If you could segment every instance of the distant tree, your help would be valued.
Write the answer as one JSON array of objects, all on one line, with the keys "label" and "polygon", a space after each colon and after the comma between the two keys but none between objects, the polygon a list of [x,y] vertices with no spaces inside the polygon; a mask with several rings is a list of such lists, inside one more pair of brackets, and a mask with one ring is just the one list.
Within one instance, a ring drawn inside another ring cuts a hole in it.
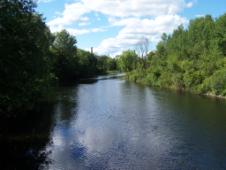
[{"label": "distant tree", "polygon": [[97,58],[98,63],[97,61],[97,67],[100,72],[104,72],[108,71],[109,67],[108,69],[108,58],[110,57],[106,56],[101,56]]},{"label": "distant tree", "polygon": [[108,71],[112,70],[116,70],[116,61],[115,59],[108,56],[101,56],[97,57],[97,67],[99,71],[99,72],[106,73]]},{"label": "distant tree", "polygon": [[55,33],[55,38],[53,42],[52,49],[55,52],[59,55],[65,56],[71,58],[69,57],[73,57],[75,55],[77,47],[76,46],[77,41],[75,37],[69,34],[66,30],[63,30],[57,33]]},{"label": "distant tree", "polygon": [[146,66],[146,61],[148,56],[149,48],[149,42],[148,38],[144,37],[137,43],[136,48],[138,53],[140,58],[141,58],[141,65],[144,69]]},{"label": "distant tree", "polygon": [[166,50],[167,46],[168,36],[164,33],[161,38],[161,41],[158,43],[156,49],[157,47],[157,54],[159,57],[163,57],[167,55],[167,51]]},{"label": "distant tree", "polygon": [[124,51],[121,55],[117,56],[118,60],[117,58],[119,68],[123,71],[127,71],[125,72],[131,71],[135,69],[136,69],[138,62],[139,61],[138,58],[137,53],[136,55],[135,51],[131,50],[126,50],[128,51]]},{"label": "distant tree", "polygon": [[98,73],[97,68],[97,57],[93,54],[89,52],[79,49],[78,50],[77,54],[78,58],[78,62],[79,74],[80,77],[88,77],[96,75]]},{"label": "distant tree", "polygon": [[113,71],[117,69],[117,64],[115,58],[108,57],[107,62],[107,64],[108,68],[106,68],[110,71]]},{"label": "distant tree", "polygon": [[54,71],[60,82],[69,81],[76,78],[78,75],[78,70],[77,65],[78,62],[76,56],[77,49],[76,44],[77,42],[75,37],[69,34],[66,30],[62,30],[61,32],[55,33],[54,38],[55,36],[55,38],[51,47],[51,51],[53,55],[54,69]]}]

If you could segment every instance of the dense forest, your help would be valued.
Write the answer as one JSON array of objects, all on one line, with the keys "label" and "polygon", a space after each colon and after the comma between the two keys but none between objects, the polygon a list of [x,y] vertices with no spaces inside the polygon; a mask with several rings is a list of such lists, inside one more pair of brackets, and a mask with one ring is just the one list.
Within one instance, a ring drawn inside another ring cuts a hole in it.
[{"label": "dense forest", "polygon": [[146,53],[144,49],[142,55],[136,54],[135,51],[126,51],[117,57],[120,69],[127,72],[127,79],[140,83],[152,86],[189,91],[194,93],[214,96],[225,97],[226,95],[226,14],[214,20],[211,16],[200,17],[190,21],[188,27],[179,26],[171,35],[162,34],[162,39],[158,44],[155,51]]},{"label": "dense forest", "polygon": [[69,34],[66,30],[56,33],[51,33],[44,20],[41,14],[37,13],[35,10],[36,4],[31,0],[1,0],[0,3],[0,65],[0,116],[15,116],[28,110],[32,110],[37,103],[48,100],[57,84],[63,84],[69,82],[74,82],[79,79],[105,73],[109,70],[114,70],[116,67],[115,60],[107,56],[98,56],[92,53],[77,48],[76,45],[77,41],[75,37]]}]

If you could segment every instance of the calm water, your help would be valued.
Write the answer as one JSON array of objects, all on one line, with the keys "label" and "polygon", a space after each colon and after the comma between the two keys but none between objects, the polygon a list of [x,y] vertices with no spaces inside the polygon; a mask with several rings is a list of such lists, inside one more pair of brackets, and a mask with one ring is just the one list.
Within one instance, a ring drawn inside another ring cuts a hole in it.
[{"label": "calm water", "polygon": [[153,89],[148,87],[144,87],[118,79],[101,79],[90,84],[79,84],[73,87],[65,87],[60,90],[59,95],[58,103],[53,106],[43,106],[38,112],[38,116],[25,120],[18,120],[14,122],[11,129],[7,123],[3,123],[0,137],[1,151],[1,162],[0,169],[33,169],[56,170],[123,170],[180,169],[191,170],[189,169],[217,170],[226,169],[226,102],[221,100],[216,100],[188,94],[184,94]]}]

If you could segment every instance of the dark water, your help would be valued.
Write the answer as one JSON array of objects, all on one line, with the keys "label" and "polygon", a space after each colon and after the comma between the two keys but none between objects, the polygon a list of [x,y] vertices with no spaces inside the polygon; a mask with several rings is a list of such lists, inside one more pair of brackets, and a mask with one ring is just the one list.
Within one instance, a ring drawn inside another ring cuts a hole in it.
[{"label": "dark water", "polygon": [[33,169],[56,170],[103,170],[107,169],[112,170],[131,170],[180,169],[191,170],[189,169],[217,170],[226,169],[226,102],[221,100],[216,100],[188,94],[184,94],[153,89],[141,86],[118,79],[100,79],[99,81],[88,84],[83,83],[75,86],[62,88],[59,93],[58,103],[54,106],[44,106],[39,110],[38,116],[25,120],[21,120],[15,121],[13,127],[9,126],[6,122],[0,125],[2,129],[0,139],[1,156],[0,169]]}]

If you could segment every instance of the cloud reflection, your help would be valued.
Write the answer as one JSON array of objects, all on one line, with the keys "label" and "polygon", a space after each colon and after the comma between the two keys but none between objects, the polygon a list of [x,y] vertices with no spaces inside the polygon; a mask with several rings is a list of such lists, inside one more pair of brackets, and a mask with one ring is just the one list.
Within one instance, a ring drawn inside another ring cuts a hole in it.
[{"label": "cloud reflection", "polygon": [[[192,137],[190,131],[196,129],[191,128],[190,119],[192,115],[188,112],[183,112],[183,104],[189,101],[196,107],[192,98],[179,96],[167,92],[153,91],[148,88],[139,86],[119,80],[113,80],[99,81],[94,84],[83,84],[79,86],[75,96],[71,96],[72,99],[77,98],[78,103],[71,108],[73,111],[70,118],[66,121],[62,118],[65,116],[58,116],[57,122],[52,134],[53,142],[47,148],[53,152],[49,156],[53,162],[45,169],[52,169],[56,170],[61,169],[77,169],[81,170],[94,169],[116,169],[131,170],[140,169],[144,170],[155,169],[174,169],[177,167],[184,167],[187,169],[197,167],[203,167],[199,162],[192,160],[193,156],[197,154],[202,157],[203,153],[199,149],[200,144],[193,143]],[[206,149],[206,153],[213,162],[215,158],[210,158],[212,154],[211,150]],[[61,109],[57,114],[64,114],[64,110]],[[174,101],[168,101],[169,96]],[[199,126],[193,122],[193,126]],[[71,110],[66,107],[67,112]],[[209,145],[203,145],[205,148]],[[176,105],[181,104],[181,107]]]}]

